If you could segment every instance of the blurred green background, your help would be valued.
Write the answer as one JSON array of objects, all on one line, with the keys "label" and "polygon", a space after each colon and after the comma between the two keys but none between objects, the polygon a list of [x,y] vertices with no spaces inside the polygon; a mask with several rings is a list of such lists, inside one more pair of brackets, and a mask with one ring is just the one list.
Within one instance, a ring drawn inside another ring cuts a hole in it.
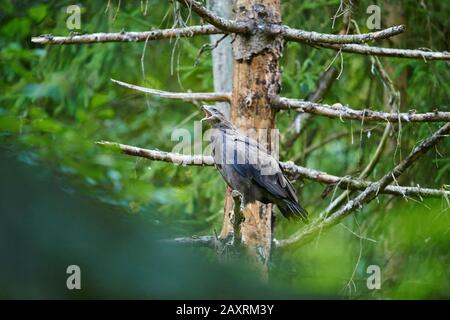
[{"label": "blurred green background", "polygon": [[[2,155],[0,192],[0,298],[139,297],[145,298],[260,297],[262,291],[271,297],[318,297],[402,299],[450,298],[449,263],[450,234],[449,203],[447,199],[418,199],[383,196],[306,246],[274,251],[269,284],[264,285],[247,278],[245,267],[216,264],[215,255],[208,250],[167,247],[154,239],[212,233],[221,228],[224,183],[215,169],[184,167],[139,159],[107,151],[93,144],[99,139],[170,151],[176,143],[170,137],[174,128],[184,128],[193,133],[193,121],[202,118],[189,103],[148,96],[119,87],[111,82],[110,78],[168,91],[213,91],[211,56],[207,52],[194,67],[198,50],[209,38],[201,37],[135,43],[116,43],[85,45],[39,46],[30,43],[30,37],[43,34],[70,35],[66,25],[68,1],[5,1],[0,2],[0,148]],[[338,175],[357,174],[369,160],[380,139],[383,125],[363,124],[353,121],[342,122],[320,117],[309,118],[305,133],[290,148],[281,150],[281,159],[287,160],[302,154],[306,147],[322,141],[336,132],[346,132],[343,137],[299,159],[299,164]],[[394,11],[408,31],[395,42],[385,40],[380,45],[448,51],[450,2],[436,1],[388,1],[359,1],[352,15],[365,33],[366,6],[376,3],[382,8],[382,24],[386,27],[388,10]],[[81,1],[81,33],[135,31],[173,27],[175,18],[173,7],[166,1],[111,1],[107,11],[107,1]],[[402,110],[430,111],[449,107],[450,75],[448,62],[383,58],[382,62],[402,91]],[[341,102],[356,108],[383,108],[383,86],[372,70],[370,60],[363,56],[344,54],[342,73],[324,99],[325,103]],[[318,79],[336,55],[335,51],[288,43],[282,60],[284,97],[303,98],[314,90]],[[342,28],[342,18],[337,18],[333,29],[331,20],[339,6],[340,0],[285,1],[282,5],[284,23],[293,27],[331,33]],[[450,183],[450,141],[446,140],[403,176],[399,183],[443,188]],[[381,161],[369,178],[377,179],[409,152],[416,143],[438,128],[439,124],[404,125],[390,137]],[[321,198],[325,186],[309,181],[296,181],[296,185],[306,207],[315,217],[330,203],[332,194]],[[79,261],[86,278],[86,289],[75,293],[65,290],[65,266]],[[382,273],[381,290],[368,290],[366,284],[368,265],[379,265]],[[303,225],[279,218],[275,230],[276,239],[285,238]],[[296,114],[292,112],[280,112],[277,123],[281,132],[286,131]],[[337,57],[333,66],[340,69],[342,61]],[[185,288],[196,283],[202,283],[191,291]],[[200,23],[194,15],[188,23]]]}]

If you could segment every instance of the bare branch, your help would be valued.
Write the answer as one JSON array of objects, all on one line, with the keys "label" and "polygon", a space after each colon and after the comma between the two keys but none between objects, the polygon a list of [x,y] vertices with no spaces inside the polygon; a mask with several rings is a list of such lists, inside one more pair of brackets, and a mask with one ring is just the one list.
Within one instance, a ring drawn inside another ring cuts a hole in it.
[{"label": "bare branch", "polygon": [[[348,176],[343,177],[337,176],[321,171],[300,166],[293,163],[290,160],[289,162],[281,163],[283,170],[289,177],[293,179],[302,178],[330,185],[335,185],[341,189],[346,190],[348,189],[353,190],[359,190],[361,191],[368,187],[372,182]],[[404,195],[412,196],[438,198],[445,196],[450,196],[450,191],[444,190],[418,187],[392,186],[388,186],[382,191],[380,193],[399,196],[406,196]]]},{"label": "bare branch", "polygon": [[181,165],[213,165],[214,163],[212,156],[194,155],[184,155],[177,153],[166,152],[157,150],[152,150],[116,143],[105,141],[100,141],[95,143],[96,144],[118,150],[128,155],[137,156],[153,160],[168,162]]},{"label": "bare branch", "polygon": [[[331,34],[325,34],[316,32],[299,30],[285,26],[281,26],[281,30],[279,32],[284,36],[285,40],[298,42],[309,43],[344,44],[359,44],[369,42],[375,40],[385,39],[399,34],[405,31],[405,25],[398,25],[400,26],[395,26],[382,30],[364,34],[339,35]],[[274,29],[268,33],[276,34],[278,27],[274,26],[270,29]]]},{"label": "bare branch", "polygon": [[438,130],[430,137],[426,139],[413,149],[409,155],[378,181],[370,184],[357,197],[350,201],[343,207],[327,218],[318,218],[308,227],[299,231],[288,239],[276,241],[276,246],[280,247],[293,244],[303,244],[308,242],[314,238],[319,232],[336,224],[349,214],[371,201],[391,183],[395,180],[422,156],[450,133],[450,123],[447,123]]},{"label": "bare branch", "polygon": [[185,92],[187,93],[181,92],[183,93],[177,92],[170,92],[164,91],[138,86],[120,81],[118,80],[110,79],[115,83],[128,88],[135,90],[170,99],[179,99],[187,101],[216,101],[229,102],[231,99],[231,93],[193,93]]},{"label": "bare branch", "polygon": [[203,236],[179,237],[178,238],[170,239],[166,239],[162,240],[162,242],[172,244],[176,244],[185,246],[196,247],[204,247],[213,248],[213,249],[217,247],[220,240],[215,237],[216,236],[209,235],[205,235]]},{"label": "bare branch", "polygon": [[141,42],[153,40],[170,39],[180,37],[190,37],[198,35],[203,35],[222,34],[222,31],[211,25],[204,25],[200,26],[194,26],[179,28],[155,30],[140,32],[129,32],[107,33],[98,33],[77,35],[63,36],[44,35],[31,38],[31,42],[38,44],[85,44],[111,42]]},{"label": "bare branch", "polygon": [[339,51],[364,55],[372,55],[390,57],[407,58],[412,59],[435,60],[450,60],[450,52],[443,51],[443,52],[430,51],[409,49],[403,49],[387,48],[367,46],[362,45],[358,44],[340,44],[342,45],[327,43],[317,44],[321,47],[333,49]]},{"label": "bare branch", "polygon": [[399,121],[404,122],[450,122],[450,112],[438,111],[423,113],[415,113],[415,111],[411,111],[407,113],[392,113],[368,110],[356,110],[343,106],[340,104],[331,106],[329,105],[300,100],[281,97],[272,97],[272,107],[283,109],[295,109],[299,111],[333,118],[356,120],[363,120],[369,122],[391,122],[398,123]]},{"label": "bare branch", "polygon": [[286,40],[307,43],[327,43],[331,44],[358,43],[364,43],[375,40],[388,38],[404,32],[406,26],[394,26],[386,29],[365,34],[341,35],[329,34],[300,30],[277,24],[256,24],[255,22],[239,21],[225,19],[217,15],[195,0],[176,0],[195,12],[206,21],[225,32],[251,34],[259,32],[272,36],[282,35]]},{"label": "bare branch", "polygon": [[[166,152],[157,150],[150,150],[128,145],[104,141],[99,141],[98,145],[109,147],[128,155],[141,157],[152,160],[168,162],[178,164],[187,165],[210,166],[214,165],[214,161],[212,156],[194,155],[184,155],[177,153]],[[303,178],[326,184],[337,185],[342,189],[363,190],[373,182],[360,180],[350,177],[341,177],[328,174],[328,173],[295,165],[292,161],[280,163],[284,172],[293,179]],[[450,191],[416,187],[387,186],[381,193],[401,196],[408,195],[412,196],[433,197],[438,198],[444,196],[450,196]]]},{"label": "bare branch", "polygon": [[[115,42],[141,42],[154,40],[169,39],[179,37],[191,37],[199,35],[205,35],[222,34],[229,33],[211,25],[204,25],[200,26],[194,26],[179,28],[157,30],[138,32],[97,33],[89,34],[62,36],[44,35],[30,38],[32,43],[41,44],[85,44]],[[351,44],[321,43],[314,35],[310,35],[307,31],[296,30],[301,32],[302,36],[297,41],[345,52],[367,55],[372,55],[392,57],[420,59],[429,60],[450,60],[450,52],[439,52],[419,50],[399,49],[365,46],[357,44]],[[340,35],[332,35],[320,34],[326,36],[333,36],[340,37]],[[294,34],[294,29],[290,29],[289,33]]]}]

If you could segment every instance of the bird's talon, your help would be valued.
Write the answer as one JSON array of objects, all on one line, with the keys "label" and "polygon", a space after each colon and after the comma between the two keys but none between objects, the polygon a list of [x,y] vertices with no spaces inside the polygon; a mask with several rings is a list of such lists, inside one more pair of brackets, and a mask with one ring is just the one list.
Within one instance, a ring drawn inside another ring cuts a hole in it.
[{"label": "bird's talon", "polygon": [[237,197],[242,198],[242,194],[237,190],[232,190],[232,197],[235,198]]}]

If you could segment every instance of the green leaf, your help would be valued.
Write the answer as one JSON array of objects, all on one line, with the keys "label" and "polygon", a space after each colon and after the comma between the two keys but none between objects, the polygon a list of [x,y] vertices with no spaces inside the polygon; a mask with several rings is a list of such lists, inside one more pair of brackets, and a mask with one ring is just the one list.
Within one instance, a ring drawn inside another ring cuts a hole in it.
[{"label": "green leaf", "polygon": [[115,114],[115,111],[112,109],[105,109],[98,112],[98,117],[104,119],[110,119],[114,118]]},{"label": "green leaf", "polygon": [[13,19],[0,29],[1,30],[1,34],[8,38],[15,39],[19,38],[20,39],[29,36],[30,31],[31,27],[31,23],[29,19],[23,17],[21,18],[17,18]]},{"label": "green leaf", "polygon": [[60,132],[63,128],[63,126],[58,122],[49,118],[45,118],[47,119],[39,119],[32,122],[32,125],[34,129],[45,132],[51,133],[55,133]]},{"label": "green leaf", "polygon": [[3,116],[1,117],[0,118],[0,132],[3,131],[15,133],[19,132],[21,128],[22,124],[22,119],[17,117],[11,116]]},{"label": "green leaf", "polygon": [[105,104],[111,100],[110,96],[106,94],[96,94],[92,97],[90,105],[91,108],[96,108]]},{"label": "green leaf", "polygon": [[30,8],[28,11],[28,15],[36,22],[39,22],[46,17],[47,13],[47,5],[41,4]]}]

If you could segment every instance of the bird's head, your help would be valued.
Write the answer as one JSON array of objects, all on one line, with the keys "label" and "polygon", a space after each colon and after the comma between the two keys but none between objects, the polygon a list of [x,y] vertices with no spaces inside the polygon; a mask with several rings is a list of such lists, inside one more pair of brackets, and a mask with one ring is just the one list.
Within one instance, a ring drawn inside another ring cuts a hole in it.
[{"label": "bird's head", "polygon": [[201,109],[205,112],[205,117],[200,121],[207,121],[211,123],[212,124],[220,123],[226,121],[224,114],[218,109],[217,108],[213,106],[203,105]]}]

